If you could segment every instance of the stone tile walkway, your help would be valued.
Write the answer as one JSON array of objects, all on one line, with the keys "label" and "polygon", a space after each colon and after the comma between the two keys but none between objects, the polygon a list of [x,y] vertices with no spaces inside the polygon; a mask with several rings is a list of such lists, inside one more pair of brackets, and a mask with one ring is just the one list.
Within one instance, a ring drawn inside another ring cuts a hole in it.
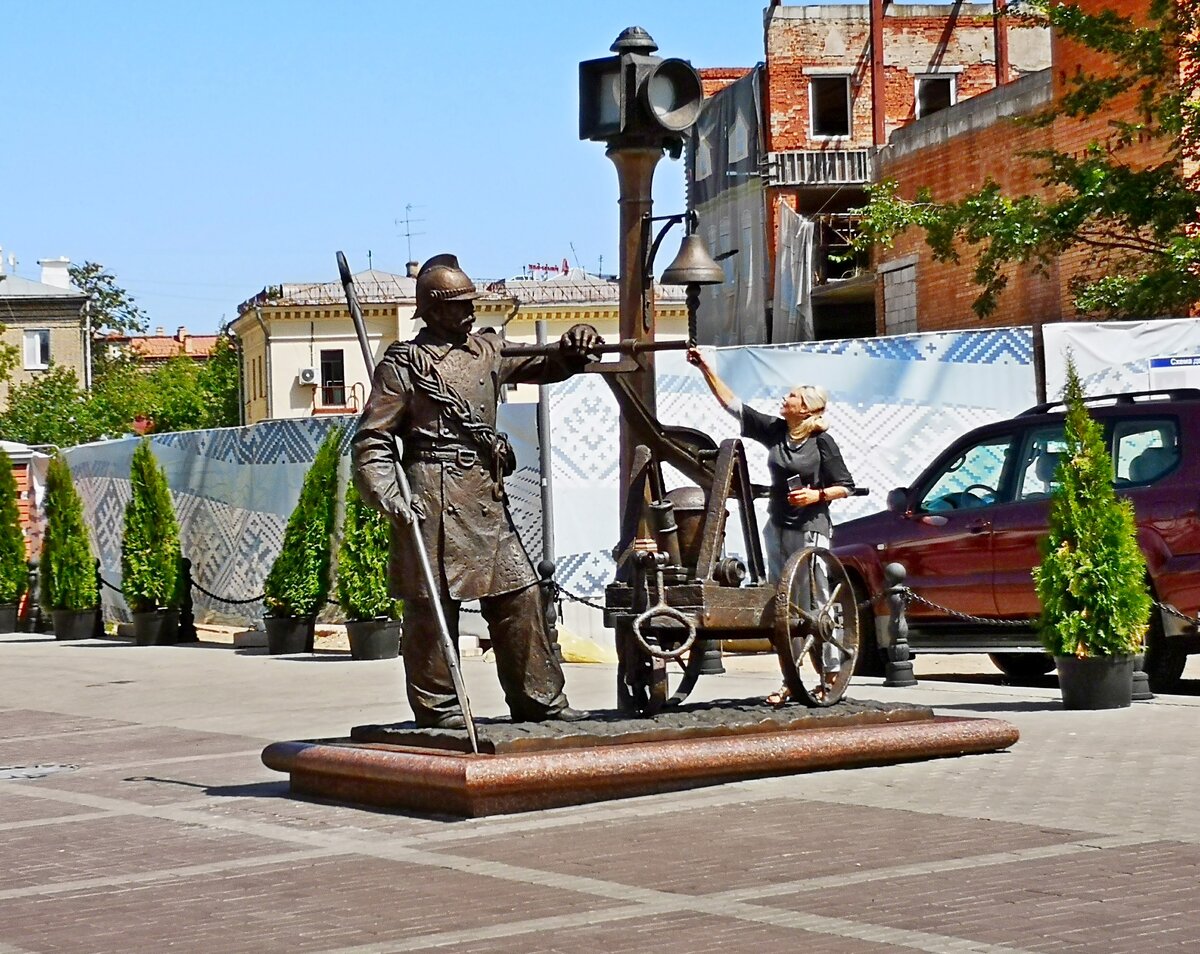
[{"label": "stone tile walkway", "polygon": [[[342,736],[351,724],[405,718],[399,662],[354,663],[342,654],[279,658],[214,644],[143,649],[109,640],[67,644],[32,636],[7,636],[0,646],[0,952],[370,952],[436,950],[462,952],[641,952],[662,948],[693,952],[1143,952],[1200,950],[1200,661],[1192,660],[1181,694],[1113,713],[1063,713],[1051,678],[1035,686],[1007,686],[982,657],[918,659],[919,687],[890,691],[874,680],[855,682],[854,697],[930,704],[947,714],[1000,716],[1020,726],[1023,739],[1009,753],[755,781],[546,812],[463,821],[390,814],[292,799],[282,777],[262,767],[258,754],[269,740]],[[762,696],[778,682],[771,659],[739,659],[721,676],[701,680],[700,698]],[[567,677],[573,705],[605,707],[614,695],[611,666],[571,666]],[[503,704],[488,662],[468,658],[464,667],[477,712],[500,715]]]}]

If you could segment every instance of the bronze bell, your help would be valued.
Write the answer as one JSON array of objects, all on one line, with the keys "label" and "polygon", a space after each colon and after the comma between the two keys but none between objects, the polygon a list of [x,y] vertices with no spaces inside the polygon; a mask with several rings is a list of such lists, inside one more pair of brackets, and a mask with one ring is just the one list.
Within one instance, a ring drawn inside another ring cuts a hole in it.
[{"label": "bronze bell", "polygon": [[685,236],[678,254],[662,274],[660,282],[665,285],[712,285],[724,283],[725,278],[724,269],[713,260],[699,234],[692,233]]}]

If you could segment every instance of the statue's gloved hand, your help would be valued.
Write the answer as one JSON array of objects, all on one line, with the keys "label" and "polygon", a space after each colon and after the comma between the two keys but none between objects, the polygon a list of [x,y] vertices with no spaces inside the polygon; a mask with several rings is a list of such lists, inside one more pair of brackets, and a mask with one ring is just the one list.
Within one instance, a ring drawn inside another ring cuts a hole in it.
[{"label": "statue's gloved hand", "polygon": [[388,518],[401,527],[406,527],[412,524],[414,520],[413,510],[398,497],[381,502],[381,509]]},{"label": "statue's gloved hand", "polygon": [[566,331],[560,340],[560,349],[566,354],[577,357],[588,357],[593,355],[598,347],[604,344],[604,341],[595,328],[588,324],[581,323],[573,326]]}]

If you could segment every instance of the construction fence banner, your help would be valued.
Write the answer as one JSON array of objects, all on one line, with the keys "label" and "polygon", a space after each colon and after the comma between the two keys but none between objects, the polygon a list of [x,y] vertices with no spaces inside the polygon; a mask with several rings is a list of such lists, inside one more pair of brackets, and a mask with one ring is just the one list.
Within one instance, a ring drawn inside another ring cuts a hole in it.
[{"label": "construction fence banner", "polygon": [[[194,587],[196,621],[238,625],[256,625],[264,615],[261,601],[240,602],[261,594],[264,581],[280,549],[286,523],[299,497],[301,485],[321,442],[334,426],[344,428],[342,488],[347,477],[349,439],[358,418],[352,416],[267,421],[252,426],[154,435],[149,438],[154,454],[166,473],[179,522],[183,555],[192,561],[193,581],[217,599]],[[120,551],[125,510],[130,498],[130,465],[139,437],[85,444],[64,452],[83,502],[102,577],[118,589],[122,582]],[[541,553],[540,477],[535,405],[501,405],[498,425],[510,435],[519,465],[505,483],[521,538],[531,553]],[[129,620],[129,609],[120,594],[105,586],[102,595],[107,619]],[[323,616],[336,619],[337,611],[331,607]]]},{"label": "construction fence banner", "polygon": [[[830,392],[829,427],[858,485],[870,488],[870,494],[834,504],[835,524],[882,509],[889,489],[908,485],[950,441],[976,426],[1013,416],[1036,403],[1030,327],[710,349],[717,372],[748,405],[777,414],[782,397],[798,384],[819,384]],[[354,417],[270,421],[249,427],[155,435],[150,442],[168,477],[180,522],[184,555],[192,559],[195,582],[228,601],[259,595],[316,449],[332,425],[353,429]],[[569,592],[595,600],[614,577],[613,549],[618,538],[619,420],[615,400],[599,375],[581,375],[550,387],[552,483],[558,580]],[[1060,391],[1068,348],[1091,393],[1200,385],[1200,321],[1184,319],[1151,322],[1067,323],[1045,326],[1047,372],[1051,397]],[[66,454],[82,496],[105,579],[120,586],[120,543],[135,437],[76,447]],[[540,475],[535,404],[505,404],[500,407],[498,426],[509,434],[517,451],[518,469],[506,482],[514,524],[535,564],[541,553]],[[738,436],[737,422],[717,405],[698,372],[676,351],[657,356],[658,410],[662,422],[700,429],[719,441]],[[194,592],[198,620],[250,625],[262,618],[262,603],[233,604]],[[746,553],[737,513],[731,512],[726,546],[731,555]],[[747,444],[753,480],[767,483],[764,448]],[[104,595],[108,618],[127,619],[125,603],[107,588]],[[686,482],[667,468],[668,487]],[[759,526],[766,520],[759,501]]]},{"label": "construction fence banner", "polygon": [[[882,509],[888,489],[907,484],[951,441],[973,427],[1014,415],[1036,402],[1029,327],[989,331],[924,334],[759,347],[717,348],[711,359],[719,375],[745,403],[769,413],[778,413],[783,395],[799,384],[818,384],[830,391],[829,428],[858,485],[870,488],[871,494],[835,504],[834,523]],[[553,386],[551,403],[555,544],[559,580],[569,591],[595,599],[613,578],[615,565],[611,551],[618,537],[619,425],[616,403],[598,375],[582,375]],[[663,423],[699,428],[719,441],[738,436],[738,424],[712,397],[699,372],[677,352],[657,355],[658,412]],[[767,483],[765,449],[753,443],[746,445],[753,481]],[[731,554],[745,554],[737,513],[731,511],[726,547]],[[667,487],[686,482],[667,468]],[[765,501],[757,507],[760,527],[765,521]]]},{"label": "construction fence banner", "polygon": [[1043,328],[1046,371],[1046,392],[1049,400],[1056,400],[1061,394],[1065,381],[1068,356],[1073,360],[1086,394],[1096,395],[1157,389],[1200,388],[1200,318],[1165,318],[1139,321],[1103,322],[1070,322],[1046,324]]}]

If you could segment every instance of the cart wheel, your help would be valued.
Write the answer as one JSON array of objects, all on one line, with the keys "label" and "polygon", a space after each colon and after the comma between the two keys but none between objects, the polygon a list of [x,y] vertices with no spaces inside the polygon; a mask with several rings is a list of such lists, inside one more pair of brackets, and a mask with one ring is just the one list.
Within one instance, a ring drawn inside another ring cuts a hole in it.
[{"label": "cart wheel", "polygon": [[806,548],[796,553],[787,561],[777,587],[773,639],[785,682],[794,700],[816,707],[831,706],[841,699],[850,681],[857,658],[859,643],[859,617],[852,584],[841,562],[828,549]]}]

